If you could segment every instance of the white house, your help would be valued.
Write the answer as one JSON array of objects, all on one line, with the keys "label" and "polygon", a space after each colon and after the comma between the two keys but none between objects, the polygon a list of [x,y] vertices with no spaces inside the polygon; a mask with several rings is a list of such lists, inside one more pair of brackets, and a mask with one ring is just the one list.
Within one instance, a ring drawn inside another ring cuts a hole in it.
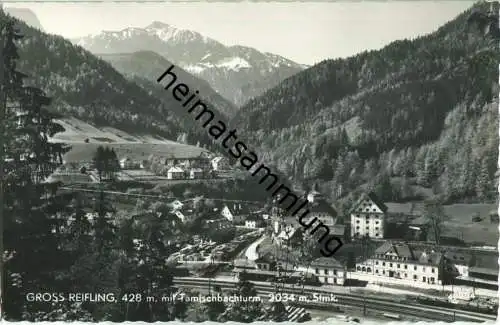
[{"label": "white house", "polygon": [[471,254],[462,251],[454,250],[448,250],[445,254],[445,256],[452,264],[456,269],[460,275],[460,276],[464,277],[468,277],[469,275],[469,267],[472,263],[471,264],[472,259],[473,259]]},{"label": "white house", "polygon": [[227,205],[225,205],[221,211],[221,215],[227,219],[228,220],[232,222],[234,222],[234,216],[233,214]]},{"label": "white house", "polygon": [[337,285],[343,285],[345,281],[346,277],[346,270],[344,266],[338,261],[331,257],[322,257],[313,261],[307,271],[314,273],[318,278],[321,283]]},{"label": "white house", "polygon": [[264,225],[264,221],[262,218],[255,214],[251,214],[253,215],[249,215],[247,219],[245,221],[245,227],[254,229],[263,227]]},{"label": "white house", "polygon": [[167,174],[167,178],[170,179],[184,179],[185,177],[185,175],[184,170],[178,167],[172,167],[168,169]]},{"label": "white house", "polygon": [[203,170],[200,168],[192,168],[189,173],[190,179],[194,179],[203,178],[204,174]]},{"label": "white house", "polygon": [[226,205],[225,205],[221,212],[221,215],[229,221],[233,223],[242,223],[243,221],[243,214],[237,212],[240,212],[240,208],[239,210],[235,205],[235,208],[231,209]]},{"label": "white house", "polygon": [[245,220],[245,226],[246,228],[250,228],[254,229],[257,228],[257,220]]},{"label": "white house", "polygon": [[176,210],[172,212],[180,219],[182,223],[186,223],[194,221],[196,215],[189,213],[189,211]]},{"label": "white house", "polygon": [[182,202],[176,199],[172,202],[168,204],[172,209],[173,210],[179,210],[185,205]]}]

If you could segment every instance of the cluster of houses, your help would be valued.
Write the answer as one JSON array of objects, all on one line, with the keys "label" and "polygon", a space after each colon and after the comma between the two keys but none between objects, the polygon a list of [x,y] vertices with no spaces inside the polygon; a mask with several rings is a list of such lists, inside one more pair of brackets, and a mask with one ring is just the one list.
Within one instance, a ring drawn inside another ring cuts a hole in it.
[{"label": "cluster of houses", "polygon": [[[327,227],[330,235],[337,236],[341,238],[345,238],[347,229],[344,224],[337,223],[337,212],[326,200],[319,192],[314,190],[307,194],[306,198],[308,202],[308,208],[309,212],[308,216],[308,220],[317,220],[316,224],[321,223]],[[284,216],[280,208],[274,207],[273,208],[271,220],[273,229],[273,240],[282,245],[286,245],[290,242],[294,242],[297,236],[301,236],[301,232],[298,230],[303,228],[298,222],[296,217]]]},{"label": "cluster of houses", "polygon": [[[339,285],[343,285],[350,281],[361,281],[375,284],[439,290],[445,286],[461,286],[497,290],[498,264],[498,251],[489,252],[482,250],[472,251],[464,247],[438,246],[425,242],[411,242],[386,238],[386,229],[391,209],[372,193],[364,193],[350,211],[350,220],[344,224],[336,224],[337,212],[318,192],[314,191],[306,196],[313,208],[311,214],[329,226],[330,233],[345,239],[346,248],[369,238],[374,244],[374,250],[368,251],[362,256],[355,256],[355,264],[348,268],[346,262],[340,262],[334,257],[316,259],[309,266],[299,262],[289,266],[289,270],[316,276],[320,283]],[[271,225],[273,242],[283,246],[293,246],[293,238],[300,233],[298,229],[302,227],[294,217],[279,216],[279,213],[271,212],[270,216],[266,215],[262,217],[263,222]],[[275,273],[287,263],[283,256],[279,257],[266,253],[253,261],[244,259],[235,261],[235,271],[252,270],[265,274]]]},{"label": "cluster of houses", "polygon": [[[284,268],[303,275],[313,276],[321,283],[333,285],[345,285],[353,280],[376,284],[439,290],[449,285],[497,290],[498,264],[498,251],[471,250],[465,247],[440,246],[424,241],[408,241],[387,237],[387,228],[390,223],[391,205],[381,201],[372,193],[364,193],[351,209],[349,220],[339,218],[336,211],[319,192],[313,191],[305,196],[309,202],[311,218],[316,218],[329,227],[329,234],[343,238],[344,245],[338,252],[339,256],[317,258],[308,264],[300,261],[291,264],[287,258],[278,254],[261,253],[257,250],[258,259],[254,260],[234,260],[235,271],[248,270],[269,276]],[[275,206],[267,210],[247,206],[240,203],[226,203],[213,208],[209,213],[197,213],[190,207],[177,200],[170,203],[173,213],[184,223],[192,222],[198,218],[203,217],[202,227],[213,230],[223,230],[235,227],[242,227],[252,229],[267,229],[266,234],[279,246],[297,249],[303,238],[302,226],[295,217],[289,217]],[[352,248],[357,247],[368,240],[371,247],[348,262],[342,249],[357,251]]]},{"label": "cluster of houses", "polygon": [[224,204],[217,207],[213,207],[211,212],[205,213],[196,212],[192,207],[183,204],[180,200],[175,200],[169,204],[172,213],[184,224],[195,222],[196,219],[203,217],[203,227],[213,230],[222,230],[237,226],[245,228],[254,229],[264,228],[266,224],[267,215],[261,211],[249,209],[247,206],[242,206],[242,203],[232,204]]},{"label": "cluster of houses", "polygon": [[[197,179],[214,177],[219,173],[227,172],[230,168],[230,165],[226,157],[212,157],[208,154],[202,154],[196,157],[169,157],[161,159],[161,163],[164,167],[160,169],[159,173],[166,175],[168,179],[176,180],[183,179]],[[120,165],[123,170],[149,169],[151,162],[147,160],[136,161],[129,157],[123,157],[120,161]]]}]

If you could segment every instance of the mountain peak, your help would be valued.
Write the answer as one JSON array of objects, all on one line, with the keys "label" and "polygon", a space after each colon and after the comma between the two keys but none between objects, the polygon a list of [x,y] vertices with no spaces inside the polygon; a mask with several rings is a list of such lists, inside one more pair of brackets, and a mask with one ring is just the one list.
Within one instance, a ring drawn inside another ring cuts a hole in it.
[{"label": "mountain peak", "polygon": [[209,39],[196,32],[188,30],[180,29],[162,22],[158,21],[154,21],[144,29],[151,35],[156,35],[159,39],[165,42],[173,41],[180,42],[199,41],[203,42],[207,42]]},{"label": "mountain peak", "polygon": [[173,28],[173,27],[165,23],[158,21],[154,21],[149,25],[144,28],[147,29],[158,29],[169,28]]},{"label": "mountain peak", "polygon": [[250,47],[239,45],[227,46],[213,39],[191,30],[179,28],[159,21],[153,21],[148,25],[141,28],[128,28],[122,31],[110,32],[103,32],[98,35],[72,40],[77,44],[94,53],[99,53],[100,55],[138,52],[129,60],[138,60],[142,62],[146,57],[151,61],[159,62],[162,56],[166,58],[171,62],[207,81],[220,94],[239,106],[253,96],[258,95],[270,87],[275,85],[292,75],[302,70],[303,66],[276,54],[264,53]]}]

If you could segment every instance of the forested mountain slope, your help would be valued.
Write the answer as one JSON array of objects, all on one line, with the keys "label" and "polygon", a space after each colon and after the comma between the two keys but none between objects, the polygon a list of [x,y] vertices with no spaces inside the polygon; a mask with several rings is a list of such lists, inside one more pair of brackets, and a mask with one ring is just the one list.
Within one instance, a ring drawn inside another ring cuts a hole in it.
[{"label": "forested mountain slope", "polygon": [[9,7],[4,9],[6,13],[24,22],[28,25],[39,30],[44,31],[44,29],[35,13],[32,10],[24,8],[15,8]]},{"label": "forested mountain slope", "polygon": [[[195,121],[186,117],[186,112],[178,112],[179,103],[169,94],[164,92],[162,99],[155,97],[132,81],[128,80],[108,63],[98,58],[86,50],[59,36],[47,34],[28,26],[22,22],[17,21],[17,25],[24,38],[18,43],[20,56],[18,63],[18,68],[30,76],[26,82],[43,90],[53,99],[51,109],[63,115],[76,117],[97,126],[112,126],[134,134],[143,134],[158,135],[174,140],[191,128]],[[211,140],[201,132],[193,137],[193,145],[200,141],[200,144],[207,143]],[[7,19],[7,15],[0,9],[0,20]],[[159,76],[163,71],[158,71]]]},{"label": "forested mountain slope", "polygon": [[362,187],[375,187],[384,200],[398,200],[416,196],[412,191],[415,186],[427,188],[451,201],[473,198],[492,199],[496,193],[494,185],[498,147],[498,64],[500,57],[498,49],[498,8],[489,20],[471,18],[473,12],[484,18],[488,14],[489,4],[480,3],[431,34],[412,40],[395,41],[381,50],[361,53],[350,58],[324,61],[286,80],[263,95],[252,100],[240,110],[233,122],[240,130],[245,131],[250,144],[260,145],[261,155],[269,158],[283,171],[308,184],[318,181],[323,189],[333,197],[342,196]]}]

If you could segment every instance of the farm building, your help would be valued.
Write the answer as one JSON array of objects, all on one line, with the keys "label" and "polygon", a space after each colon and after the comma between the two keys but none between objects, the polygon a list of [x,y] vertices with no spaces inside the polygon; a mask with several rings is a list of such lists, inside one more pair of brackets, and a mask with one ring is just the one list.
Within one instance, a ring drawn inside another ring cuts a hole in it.
[{"label": "farm building", "polygon": [[185,178],[185,173],[183,169],[179,167],[172,167],[168,169],[167,174],[167,178],[170,179],[181,179]]},{"label": "farm building", "polygon": [[194,179],[203,178],[204,174],[203,170],[200,168],[192,168],[189,172],[189,177],[190,179]]},{"label": "farm building", "polygon": [[199,156],[197,157],[187,157],[177,156],[175,157],[168,157],[164,159],[164,164],[171,167],[176,166],[182,166],[185,168],[200,168],[205,170],[209,170],[211,166],[210,161],[208,158]]},{"label": "farm building", "polygon": [[138,163],[134,161],[130,158],[129,157],[125,157],[120,160],[120,167],[123,169],[136,169],[140,168],[140,163]]},{"label": "farm building", "polygon": [[211,160],[212,169],[216,171],[221,170],[226,170],[230,168],[229,160],[223,157],[216,157]]}]

